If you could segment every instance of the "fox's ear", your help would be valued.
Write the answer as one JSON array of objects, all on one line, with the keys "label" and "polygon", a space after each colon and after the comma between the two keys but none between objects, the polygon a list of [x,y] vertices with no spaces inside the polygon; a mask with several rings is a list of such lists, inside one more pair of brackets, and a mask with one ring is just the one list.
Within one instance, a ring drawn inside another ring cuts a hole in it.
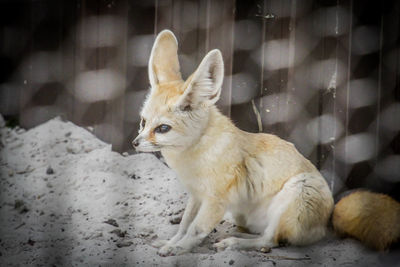
[{"label": "fox's ear", "polygon": [[164,30],[158,34],[158,35],[153,46],[150,57],[148,66],[148,70],[150,83],[153,88],[157,85],[161,83],[170,81],[181,80],[180,66],[179,64],[177,52],[178,46],[177,39],[171,31],[167,30]]},{"label": "fox's ear", "polygon": [[178,102],[179,108],[186,110],[193,108],[200,105],[209,106],[217,102],[220,96],[224,73],[224,68],[223,59],[221,53],[218,49],[216,49],[209,52],[204,58],[197,69],[189,79],[188,84],[183,94]]}]

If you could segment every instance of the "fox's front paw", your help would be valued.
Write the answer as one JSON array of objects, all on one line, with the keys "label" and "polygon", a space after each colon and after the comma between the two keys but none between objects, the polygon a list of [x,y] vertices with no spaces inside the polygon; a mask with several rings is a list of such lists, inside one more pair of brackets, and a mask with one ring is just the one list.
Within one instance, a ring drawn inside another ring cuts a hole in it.
[{"label": "fox's front paw", "polygon": [[158,240],[154,241],[151,245],[156,248],[160,248],[166,245],[168,241],[169,240]]},{"label": "fox's front paw", "polygon": [[166,256],[174,256],[183,254],[187,252],[189,252],[190,251],[186,249],[179,246],[173,245],[168,245],[168,244],[161,247],[161,248],[158,252],[157,251],[158,255],[165,257]]},{"label": "fox's front paw", "polygon": [[216,243],[212,246],[215,248],[219,251],[227,249],[239,249],[239,248],[237,240],[239,240],[235,237],[230,237],[225,239],[224,239],[219,242]]}]

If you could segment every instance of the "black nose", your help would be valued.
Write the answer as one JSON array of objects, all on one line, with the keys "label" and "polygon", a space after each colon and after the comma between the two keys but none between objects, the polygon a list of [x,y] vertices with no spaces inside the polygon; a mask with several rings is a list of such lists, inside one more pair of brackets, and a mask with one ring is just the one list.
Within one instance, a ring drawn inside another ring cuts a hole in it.
[{"label": "black nose", "polygon": [[139,143],[138,140],[134,140],[132,143],[133,146],[136,147],[140,144]]}]

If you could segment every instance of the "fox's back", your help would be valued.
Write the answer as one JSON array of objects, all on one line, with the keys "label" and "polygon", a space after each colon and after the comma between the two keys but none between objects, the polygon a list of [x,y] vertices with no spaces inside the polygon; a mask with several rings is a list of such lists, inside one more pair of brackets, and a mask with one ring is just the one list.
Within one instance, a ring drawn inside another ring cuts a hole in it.
[{"label": "fox's back", "polygon": [[298,151],[293,144],[282,139],[275,135],[263,133],[248,133],[242,131],[243,136],[244,156],[247,160],[254,158],[261,163],[268,177],[272,178],[273,177],[285,180],[285,179],[293,176],[299,173],[317,172],[317,171],[313,164],[302,155]]}]

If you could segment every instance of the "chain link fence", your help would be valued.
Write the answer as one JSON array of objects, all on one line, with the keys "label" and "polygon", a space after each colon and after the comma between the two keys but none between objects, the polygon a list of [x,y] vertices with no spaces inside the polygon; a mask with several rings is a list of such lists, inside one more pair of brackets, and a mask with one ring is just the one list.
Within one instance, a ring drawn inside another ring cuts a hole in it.
[{"label": "chain link fence", "polygon": [[210,1],[163,0],[147,1],[78,0],[66,1],[6,1],[0,3],[1,22],[0,31],[0,111],[11,124],[15,122],[26,128],[31,128],[55,116],[60,116],[84,127],[89,127],[99,138],[113,144],[114,149],[121,152],[131,150],[130,142],[136,134],[139,120],[138,114],[149,86],[147,75],[147,61],[156,33],[168,27],[175,33],[180,43],[180,59],[183,76],[187,77],[194,70],[207,51],[216,48],[222,50],[226,71],[222,98],[219,103],[221,110],[233,120],[239,128],[249,131],[274,133],[291,142],[321,170],[336,195],[347,188],[364,187],[398,196],[400,189],[400,105],[399,72],[400,52],[399,27],[400,3],[393,1],[375,2],[355,1],[268,0],[240,1],[226,0]]}]

